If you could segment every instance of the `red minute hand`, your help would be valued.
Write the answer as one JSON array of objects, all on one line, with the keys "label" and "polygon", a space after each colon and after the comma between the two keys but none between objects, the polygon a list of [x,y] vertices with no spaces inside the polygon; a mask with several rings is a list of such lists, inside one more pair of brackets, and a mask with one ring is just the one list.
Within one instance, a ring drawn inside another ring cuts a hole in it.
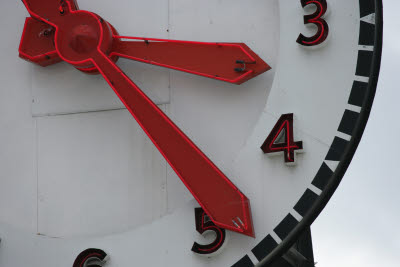
[{"label": "red minute hand", "polygon": [[249,204],[249,201],[232,183],[193,143],[142,91],[105,55],[100,52],[92,58],[96,66],[107,81],[144,130],[178,175],[199,203],[218,226],[252,236],[254,235],[252,227]]}]

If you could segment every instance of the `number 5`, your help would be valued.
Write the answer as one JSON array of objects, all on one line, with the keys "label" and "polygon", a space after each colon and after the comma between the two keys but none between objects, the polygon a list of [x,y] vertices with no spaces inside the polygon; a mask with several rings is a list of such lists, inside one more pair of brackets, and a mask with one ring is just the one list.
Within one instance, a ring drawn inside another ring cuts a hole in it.
[{"label": "number 5", "polygon": [[201,255],[210,256],[217,254],[222,248],[226,240],[226,233],[224,228],[220,228],[213,223],[205,212],[202,208],[195,208],[195,215],[196,229],[200,234],[204,234],[207,232],[214,232],[215,238],[213,242],[207,245],[202,245],[195,242],[193,245],[192,250],[193,252]]}]

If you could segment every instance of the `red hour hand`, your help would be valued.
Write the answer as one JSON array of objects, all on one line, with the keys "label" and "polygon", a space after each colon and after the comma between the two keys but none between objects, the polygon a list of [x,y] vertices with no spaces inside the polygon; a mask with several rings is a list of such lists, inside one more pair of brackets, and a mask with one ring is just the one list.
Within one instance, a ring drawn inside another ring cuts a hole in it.
[{"label": "red hour hand", "polygon": [[[113,45],[107,53],[115,62],[118,57],[122,57],[172,69],[236,84],[241,84],[271,69],[271,67],[266,63],[244,43],[214,43],[185,41],[119,36],[116,30],[109,25],[113,32]],[[54,29],[48,25],[46,21],[56,23],[69,12],[69,6],[73,12],[79,8],[74,0],[62,0],[58,1],[44,0],[24,0],[28,9],[33,17],[42,21],[28,18],[25,26],[23,38],[20,48],[20,57],[44,66],[50,65],[61,61],[56,54],[53,42],[54,36]],[[95,67],[76,67],[86,73],[99,73]]]},{"label": "red hour hand", "polygon": [[[231,83],[240,84],[263,73],[272,68],[256,54],[244,43],[211,43],[157,39],[116,36],[114,34],[114,42],[111,55],[114,55],[130,59],[186,72]],[[121,39],[130,39],[130,41],[121,41]]]}]

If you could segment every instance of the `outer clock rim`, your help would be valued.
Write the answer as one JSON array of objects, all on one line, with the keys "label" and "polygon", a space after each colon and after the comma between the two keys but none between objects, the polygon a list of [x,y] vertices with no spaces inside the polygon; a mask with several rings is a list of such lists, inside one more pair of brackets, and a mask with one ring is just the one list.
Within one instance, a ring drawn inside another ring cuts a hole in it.
[{"label": "outer clock rim", "polygon": [[[371,110],[377,87],[381,62],[383,34],[383,7],[382,0],[359,0],[360,7],[370,7],[375,13],[374,49],[372,55],[370,67],[370,74],[365,96],[362,104],[358,119],[355,125],[355,129],[350,140],[345,149],[338,166],[331,176],[323,191],[307,212],[303,218],[283,241],[255,266],[267,266],[272,263],[293,245],[306,228],[310,226],[323,210],[339,185],[354,155],[359,144],[367,123]],[[356,66],[363,64],[359,60]],[[360,14],[360,19],[364,17]],[[360,26],[360,35],[362,34]]]}]

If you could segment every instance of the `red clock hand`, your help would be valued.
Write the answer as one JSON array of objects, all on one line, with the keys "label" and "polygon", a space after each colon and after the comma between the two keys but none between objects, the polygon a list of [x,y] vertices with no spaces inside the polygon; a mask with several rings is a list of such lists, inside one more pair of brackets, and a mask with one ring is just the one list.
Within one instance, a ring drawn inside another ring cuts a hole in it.
[{"label": "red clock hand", "polygon": [[[71,8],[61,15],[51,15],[51,19],[47,20],[30,9],[27,4],[28,11],[36,17],[49,24],[55,28],[55,48],[60,58],[78,68],[87,68],[93,65],[97,68],[144,130],[215,224],[221,227],[247,235],[254,236],[249,200],[193,143],[128,77],[119,69],[105,51],[110,51],[113,41],[112,30],[109,24],[95,14],[85,11],[75,11]],[[38,3],[38,0],[30,0],[30,3]],[[39,10],[50,17],[49,13]]]},{"label": "red clock hand", "polygon": [[218,226],[252,236],[255,234],[252,231],[249,201],[229,180],[193,143],[126,75],[103,53],[99,51],[100,52],[92,57],[94,63],[104,77],[150,138],[172,167],[196,199],[206,212]]},{"label": "red clock hand", "polygon": [[[116,30],[109,24],[113,31],[113,45],[107,53],[115,62],[119,56],[130,59],[206,77],[237,84],[241,84],[271,69],[269,65],[266,63],[244,43],[212,43],[185,41],[119,36]],[[60,58],[56,54],[55,48],[53,43],[52,32],[45,23],[32,19],[28,19],[25,26],[25,30],[24,39],[21,43],[20,50],[20,56],[36,63],[40,65],[45,66],[59,62]],[[29,0],[29,6],[34,12],[33,17],[40,13],[40,17],[55,23],[60,19],[60,12],[67,12],[68,10],[66,6],[67,0],[61,1],[62,5],[56,1],[43,0],[50,3],[48,4],[41,3],[36,0]],[[86,67],[77,69],[87,73],[99,73],[95,67]],[[77,10],[77,4],[74,2],[67,2],[71,4],[73,10]],[[49,38],[43,38],[43,33],[47,33]],[[123,39],[129,39],[129,41],[121,40]]]},{"label": "red clock hand", "polygon": [[[172,69],[236,84],[241,84],[261,74],[270,69],[270,66],[267,64],[244,43],[212,43],[158,39],[131,37],[127,37],[114,35],[114,40],[112,50],[110,56],[117,56]],[[89,69],[80,69],[86,72],[98,71],[94,68]],[[132,41],[121,41],[121,39],[129,39]]]}]

